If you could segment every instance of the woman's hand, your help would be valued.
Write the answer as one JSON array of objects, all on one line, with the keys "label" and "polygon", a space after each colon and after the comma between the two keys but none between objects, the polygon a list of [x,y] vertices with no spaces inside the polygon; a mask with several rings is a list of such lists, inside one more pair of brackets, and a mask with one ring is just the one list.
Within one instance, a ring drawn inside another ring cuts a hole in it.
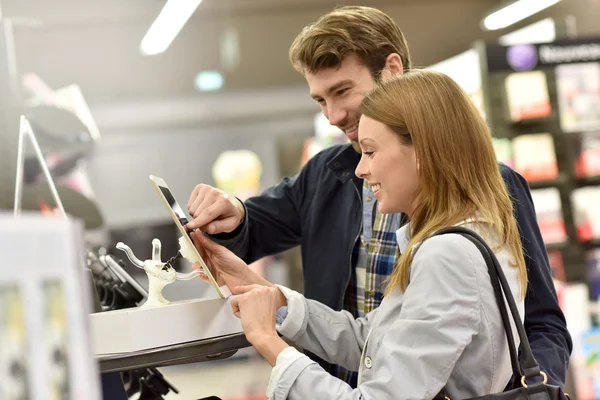
[{"label": "woman's hand", "polygon": [[[226,284],[232,292],[235,287],[255,284],[259,284],[267,286],[274,286],[251,270],[245,262],[228,249],[216,243],[204,235],[199,229],[190,234],[195,246],[199,251],[211,273],[219,285]],[[204,275],[199,275],[202,280],[208,281],[208,278]],[[194,264],[195,269],[201,268],[200,264]]]},{"label": "woman's hand", "polygon": [[234,313],[241,321],[243,330],[247,339],[271,365],[275,365],[277,356],[287,345],[278,335],[275,328],[276,318],[276,313],[278,308],[287,304],[285,298],[281,292],[277,287],[270,287],[258,285],[235,287],[233,293],[241,295],[232,299],[231,304]]}]

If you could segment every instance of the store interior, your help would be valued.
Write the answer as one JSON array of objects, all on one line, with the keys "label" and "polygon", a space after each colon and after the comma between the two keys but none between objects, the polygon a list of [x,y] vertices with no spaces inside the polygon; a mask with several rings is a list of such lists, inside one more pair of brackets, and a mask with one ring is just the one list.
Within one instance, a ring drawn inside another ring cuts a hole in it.
[{"label": "store interior", "polygon": [[[289,46],[303,27],[344,2],[327,0],[127,0],[84,1],[0,0],[0,197],[0,216],[10,220],[17,205],[25,220],[42,215],[50,221],[68,214],[81,225],[59,234],[84,246],[61,251],[83,252],[88,266],[78,279],[96,295],[81,301],[80,319],[63,316],[76,353],[69,368],[47,366],[72,389],[61,397],[44,397],[38,383],[15,379],[10,399],[119,399],[123,391],[132,399],[197,399],[215,395],[224,400],[264,400],[272,368],[237,334],[228,342],[211,343],[211,350],[194,359],[176,360],[187,350],[171,349],[168,362],[150,350],[140,362],[97,354],[87,314],[140,307],[149,289],[148,275],[115,246],[124,242],[141,261],[153,258],[153,239],[160,239],[163,262],[178,253],[180,232],[149,176],[161,177],[183,209],[197,184],[213,185],[243,200],[298,172],[311,157],[328,146],[347,142],[343,132],[330,125],[311,96],[303,76],[293,69],[288,58]],[[497,158],[527,178],[559,299],[574,344],[568,383],[572,399],[600,399],[600,215],[597,205],[600,200],[600,10],[599,0],[555,0],[546,8],[502,27],[486,28],[485,17],[516,0],[371,0],[358,3],[381,9],[396,21],[408,39],[414,66],[447,73],[469,93],[492,130]],[[258,261],[250,267],[271,281],[302,292],[303,278],[299,247]],[[213,287],[200,279],[180,279],[162,290],[170,302],[220,298]],[[123,352],[144,350],[139,336],[153,336],[152,330],[111,333],[117,339],[127,336],[133,338]],[[0,277],[0,286],[29,279],[37,270],[31,265]],[[182,258],[171,262],[179,277],[192,273],[191,264]],[[0,290],[0,309],[9,302],[28,303],[10,291]],[[9,372],[9,355],[0,352],[0,383]],[[162,387],[160,395],[144,397],[144,387]],[[152,348],[192,341],[168,339]],[[0,342],[10,321],[0,320]],[[96,394],[76,397],[83,385]],[[22,336],[22,345],[38,334],[30,331]],[[26,326],[26,310],[15,324]],[[51,285],[45,291],[59,300]],[[159,23],[172,24],[156,33]],[[45,228],[32,228],[38,236]],[[27,393],[19,389],[33,384]],[[107,334],[102,343],[114,340]]]}]

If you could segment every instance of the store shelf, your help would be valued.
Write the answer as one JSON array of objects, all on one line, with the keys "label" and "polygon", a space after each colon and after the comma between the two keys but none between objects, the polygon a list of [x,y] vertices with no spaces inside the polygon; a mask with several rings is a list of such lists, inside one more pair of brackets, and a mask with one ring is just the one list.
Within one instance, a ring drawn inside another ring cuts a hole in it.
[{"label": "store shelf", "polygon": [[576,179],[576,185],[579,187],[591,186],[600,185],[600,175],[593,175],[595,176],[590,176]]},{"label": "store shelf", "polygon": [[564,174],[560,174],[556,179],[545,180],[533,181],[528,181],[531,190],[548,188],[555,187],[559,187],[567,182],[567,178]]},{"label": "store shelf", "polygon": [[545,246],[547,250],[564,250],[568,248],[571,244],[569,241],[564,241],[566,242],[552,243],[545,243]]},{"label": "store shelf", "polygon": [[517,127],[528,127],[547,123],[552,122],[553,113],[549,115],[544,117],[532,118],[527,118],[516,121],[509,118],[505,118],[506,124],[510,126]]},{"label": "store shelf", "polygon": [[595,248],[600,247],[600,238],[596,238],[581,243],[583,248],[586,249],[591,249]]}]

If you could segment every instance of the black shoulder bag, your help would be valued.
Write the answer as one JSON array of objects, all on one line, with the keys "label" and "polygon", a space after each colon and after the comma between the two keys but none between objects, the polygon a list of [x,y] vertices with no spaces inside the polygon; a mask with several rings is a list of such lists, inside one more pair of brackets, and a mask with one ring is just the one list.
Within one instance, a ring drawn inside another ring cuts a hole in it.
[{"label": "black shoulder bag", "polygon": [[[513,385],[504,392],[491,394],[469,399],[470,400],[569,400],[570,398],[560,387],[546,384],[547,376],[540,368],[532,353],[531,348],[514,299],[505,276],[499,263],[493,252],[481,237],[471,230],[456,226],[443,229],[437,232],[433,236],[452,233],[459,234],[472,242],[480,251],[487,265],[489,274],[507,338],[513,372]],[[510,323],[510,318],[514,321],[521,343],[522,358],[519,359]],[[433,400],[451,400],[443,390]],[[544,379],[540,382],[530,383],[526,382],[540,376]],[[506,308],[505,297],[510,309],[510,317]]]}]

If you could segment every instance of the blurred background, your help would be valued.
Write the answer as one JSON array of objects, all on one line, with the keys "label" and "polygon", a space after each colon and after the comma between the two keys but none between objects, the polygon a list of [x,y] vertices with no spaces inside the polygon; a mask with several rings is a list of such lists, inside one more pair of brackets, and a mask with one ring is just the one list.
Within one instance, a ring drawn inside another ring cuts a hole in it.
[{"label": "blurred background", "polygon": [[[163,177],[184,207],[195,185],[204,183],[220,187],[242,198],[257,194],[285,176],[295,174],[310,157],[324,147],[345,141],[339,131],[329,125],[310,96],[304,78],[290,66],[288,48],[302,28],[340,4],[375,6],[393,17],[406,35],[415,67],[437,69],[454,77],[472,97],[493,130],[498,158],[529,179],[539,222],[549,253],[559,298],[575,343],[570,383],[575,398],[600,398],[598,311],[600,279],[600,147],[600,0],[376,0],[353,3],[327,0],[55,0],[0,0],[0,210],[13,210],[20,114],[29,119],[68,213],[84,220],[89,248],[112,248],[118,240],[130,245],[140,259],[150,258],[152,238],[163,241],[163,259],[176,254],[178,231],[147,178],[150,174]],[[194,399],[214,394],[228,400],[263,399],[271,368],[247,348],[227,360],[160,368],[166,379],[181,391],[167,394],[168,399]],[[25,160],[23,208],[50,214],[56,207],[34,153],[30,149]],[[274,281],[302,290],[302,275],[298,249],[257,262],[254,268]],[[202,281],[187,281],[164,290],[171,301],[214,295]],[[531,16],[514,9],[509,20],[484,21],[487,16],[514,3],[528,3]],[[145,275],[127,264],[126,270],[145,286]],[[528,66],[527,53],[538,52],[537,61]],[[190,267],[181,261],[176,268],[183,270]]]}]

